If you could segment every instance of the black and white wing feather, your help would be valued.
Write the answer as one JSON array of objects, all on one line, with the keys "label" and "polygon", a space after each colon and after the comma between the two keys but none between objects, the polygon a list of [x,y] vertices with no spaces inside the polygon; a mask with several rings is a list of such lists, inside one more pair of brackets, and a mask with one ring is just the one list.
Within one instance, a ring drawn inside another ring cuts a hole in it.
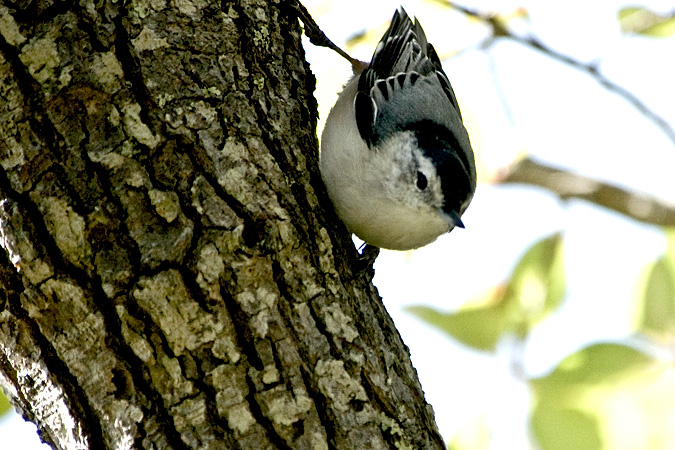
[{"label": "black and white wing feather", "polygon": [[[410,124],[424,120],[429,120],[448,127],[461,125],[461,115],[454,93],[433,46],[427,42],[426,35],[416,18],[414,24],[402,7],[394,14],[389,28],[383,36],[376,49],[370,64],[359,76],[358,89],[354,105],[357,124],[362,138],[371,146],[377,143],[382,137],[405,128]],[[440,98],[439,93],[445,93],[445,98]]]},{"label": "black and white wing feather", "polygon": [[376,149],[381,142],[402,132],[410,132],[414,137],[417,146],[433,163],[440,178],[444,199],[443,209],[456,225],[462,226],[459,218],[470,202],[476,187],[476,173],[473,151],[461,115],[454,92],[432,45],[428,43],[425,33],[417,20],[413,23],[401,7],[394,15],[390,26],[377,46],[370,64],[359,76],[357,92],[354,101],[354,113],[359,133],[370,149]]}]

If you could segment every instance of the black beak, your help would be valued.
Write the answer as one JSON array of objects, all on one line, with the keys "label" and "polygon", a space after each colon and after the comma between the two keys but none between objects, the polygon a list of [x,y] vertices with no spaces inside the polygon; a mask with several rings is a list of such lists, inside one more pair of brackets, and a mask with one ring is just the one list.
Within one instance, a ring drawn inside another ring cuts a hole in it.
[{"label": "black beak", "polygon": [[455,210],[449,212],[445,212],[446,217],[449,223],[454,226],[456,227],[465,228],[465,227],[459,215]]}]

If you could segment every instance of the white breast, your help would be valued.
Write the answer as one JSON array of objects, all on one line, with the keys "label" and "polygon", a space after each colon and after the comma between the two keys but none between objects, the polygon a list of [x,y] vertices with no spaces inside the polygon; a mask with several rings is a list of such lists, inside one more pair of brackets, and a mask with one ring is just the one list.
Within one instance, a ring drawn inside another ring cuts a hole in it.
[{"label": "white breast", "polygon": [[321,173],[329,195],[338,215],[350,231],[369,244],[383,248],[398,250],[408,250],[429,244],[442,234],[450,230],[449,224],[435,208],[419,206],[413,209],[404,203],[393,200],[384,187],[386,170],[374,157],[373,151],[368,147],[359,134],[353,112],[353,100],[357,90],[358,77],[350,81],[329,114],[321,139]]}]

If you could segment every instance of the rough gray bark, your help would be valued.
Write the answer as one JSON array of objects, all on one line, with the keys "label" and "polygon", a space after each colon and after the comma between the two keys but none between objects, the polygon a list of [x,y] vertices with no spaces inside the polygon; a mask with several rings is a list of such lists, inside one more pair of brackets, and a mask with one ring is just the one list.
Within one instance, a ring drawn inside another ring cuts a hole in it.
[{"label": "rough gray bark", "polygon": [[443,448],[443,444],[404,346],[355,252],[349,236],[332,213],[317,171],[316,110],[312,94],[314,80],[304,60],[297,20],[284,2],[183,0],[89,1],[20,0],[0,3],[0,245],[0,381],[20,413],[38,424],[42,438],[58,449],[318,449]]}]

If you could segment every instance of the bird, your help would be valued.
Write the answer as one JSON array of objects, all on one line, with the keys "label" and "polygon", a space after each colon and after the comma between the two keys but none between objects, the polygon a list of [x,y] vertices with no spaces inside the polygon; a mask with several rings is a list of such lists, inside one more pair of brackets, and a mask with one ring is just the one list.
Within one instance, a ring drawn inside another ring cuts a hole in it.
[{"label": "bird", "polygon": [[403,8],[398,7],[388,28],[380,40],[369,64],[359,64],[347,56],[352,61],[355,73],[341,91],[326,120],[320,144],[320,172],[328,194],[337,215],[350,231],[367,244],[390,250],[410,250],[425,246],[456,227],[464,228],[462,216],[471,202],[476,189],[476,171],[474,155],[455,94],[434,47],[430,44],[417,18],[413,22]]}]

